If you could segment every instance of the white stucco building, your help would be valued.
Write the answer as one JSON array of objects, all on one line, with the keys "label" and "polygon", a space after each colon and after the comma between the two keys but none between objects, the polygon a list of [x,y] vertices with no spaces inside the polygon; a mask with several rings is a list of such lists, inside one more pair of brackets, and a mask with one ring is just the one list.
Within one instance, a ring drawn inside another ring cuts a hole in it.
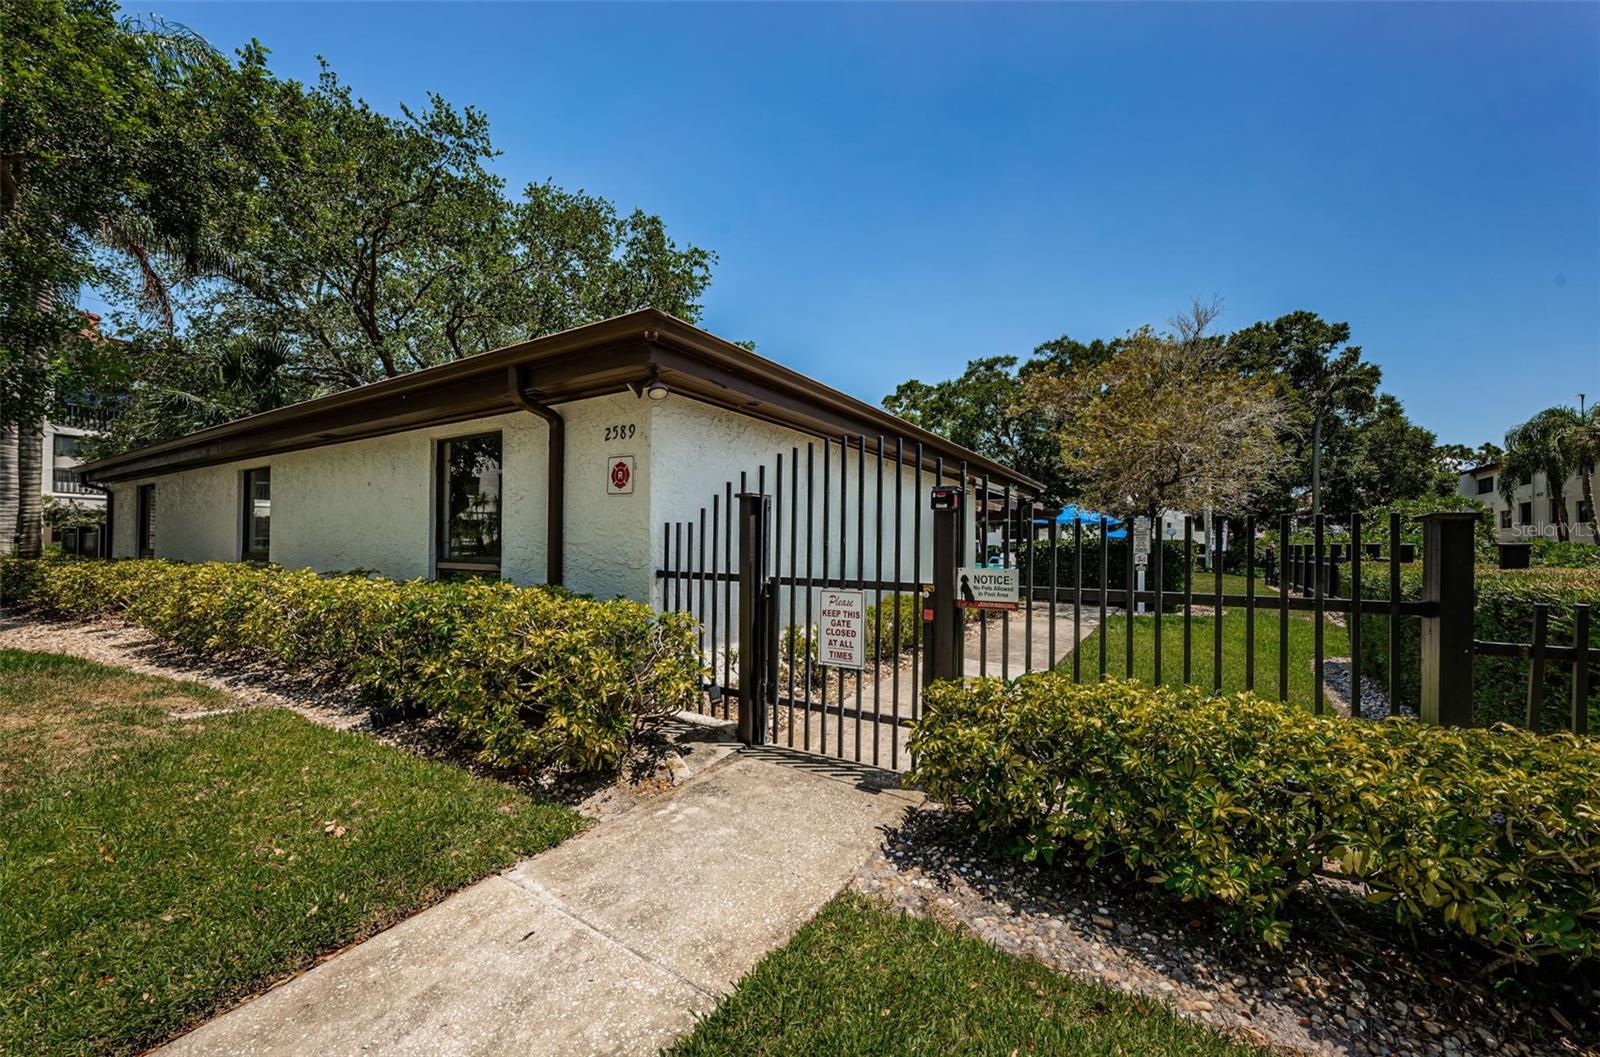
[{"label": "white stucco building", "polygon": [[891,436],[922,447],[920,468],[907,456],[899,471],[906,478],[943,460],[1032,491],[1038,484],[894,416],[658,311],[646,310],[290,406],[86,465],[84,474],[110,491],[112,555],[224,561],[252,559],[322,571],[369,570],[396,578],[489,574],[526,584],[556,581],[580,592],[660,602],[657,573],[667,523],[695,523],[702,509],[746,473],[752,486],[777,453],[790,460],[788,494],[796,488],[796,467],[822,438]]},{"label": "white stucco building", "polygon": [[[92,509],[103,507],[106,501],[104,489],[83,480],[79,472],[82,445],[104,428],[105,415],[97,409],[75,404],[65,404],[44,425],[38,477],[30,487],[42,497],[61,503]],[[19,484],[16,472],[19,442],[15,429],[0,431],[0,512],[0,553],[11,553],[18,496],[15,491]],[[44,542],[51,543],[51,533],[47,524],[42,531]]]},{"label": "white stucco building", "polygon": [[[1518,481],[1511,502],[1507,503],[1500,490],[1502,468],[1500,463],[1492,462],[1465,470],[1460,476],[1458,493],[1483,503],[1491,509],[1502,542],[1529,542],[1536,539],[1557,539],[1556,497],[1543,473],[1536,473],[1531,480]],[[1565,504],[1572,541],[1596,544],[1590,525],[1591,513],[1584,501],[1581,480],[1575,472],[1562,486],[1562,500]]]}]

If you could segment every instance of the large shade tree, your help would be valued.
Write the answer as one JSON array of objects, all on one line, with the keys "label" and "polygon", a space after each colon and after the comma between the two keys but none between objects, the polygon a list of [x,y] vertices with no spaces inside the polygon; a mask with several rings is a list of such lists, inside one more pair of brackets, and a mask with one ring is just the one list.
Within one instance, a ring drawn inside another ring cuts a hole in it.
[{"label": "large shade tree", "polygon": [[1240,374],[1225,355],[1220,342],[1206,332],[1217,308],[1197,305],[1189,314],[1174,321],[1171,333],[1142,327],[1121,341],[1114,355],[1093,367],[1065,376],[1042,373],[1028,382],[1027,401],[1060,424],[1057,436],[1066,469],[1079,484],[1083,498],[1100,509],[1124,516],[1155,516],[1165,509],[1235,511],[1248,510],[1272,477],[1280,454],[1278,437],[1286,419],[1284,406],[1271,380]]},{"label": "large shade tree", "polygon": [[39,553],[43,424],[53,395],[97,387],[120,366],[120,344],[78,339],[84,322],[76,306],[79,289],[125,272],[137,306],[161,325],[173,321],[169,294],[174,284],[208,271],[215,263],[212,223],[251,181],[260,132],[257,103],[268,80],[259,50],[249,49],[231,64],[190,33],[158,22],[120,20],[115,5],[104,0],[2,0],[0,12],[0,252],[7,264],[0,276],[0,424],[15,440],[17,455],[5,493],[16,497],[14,524],[0,526],[0,543],[28,556]]},{"label": "large shade tree", "polygon": [[[1324,505],[1324,472],[1330,451],[1351,454],[1357,443],[1355,434],[1375,410],[1381,369],[1364,359],[1361,347],[1350,345],[1349,323],[1330,323],[1310,311],[1295,311],[1271,321],[1262,321],[1233,334],[1226,340],[1227,357],[1244,375],[1268,379],[1275,385],[1289,412],[1280,440],[1286,449],[1286,463],[1274,493],[1267,496],[1265,505],[1288,510],[1294,490],[1310,485],[1312,514],[1321,513]],[[1334,512],[1347,514],[1358,508],[1348,504],[1357,491],[1348,480],[1340,486],[1341,506]]]},{"label": "large shade tree", "polygon": [[1051,417],[1051,409],[1025,399],[1031,379],[1050,377],[1066,378],[1108,360],[1119,344],[1097,339],[1086,344],[1065,335],[1037,346],[1026,361],[1013,356],[995,356],[970,361],[961,376],[931,383],[913,379],[903,383],[882,402],[887,410],[1040,481],[1045,486],[1041,499],[1048,505],[1061,505],[1078,493],[1078,487],[1065,468],[1058,439],[1060,423]]},{"label": "large shade tree", "polygon": [[425,106],[387,114],[368,106],[326,69],[316,83],[275,82],[263,176],[219,229],[230,255],[227,273],[190,288],[180,308],[185,324],[177,346],[154,338],[140,343],[152,352],[113,430],[112,446],[148,442],[289,401],[389,377],[649,305],[695,321],[715,257],[709,250],[674,243],[660,218],[637,210],[624,215],[605,199],[541,182],[512,197],[489,166],[496,153],[485,114],[430,96]]},{"label": "large shade tree", "polygon": [[346,387],[419,369],[488,349],[648,305],[694,320],[714,256],[707,250],[675,245],[659,218],[638,211],[622,217],[606,200],[536,182],[514,201],[488,165],[496,155],[485,114],[430,96],[425,106],[390,115],[374,110],[326,69],[314,86],[283,82],[275,121],[276,163],[229,227],[239,261],[228,281],[210,285],[189,308],[215,321],[215,330],[287,342],[290,360],[318,388]]}]

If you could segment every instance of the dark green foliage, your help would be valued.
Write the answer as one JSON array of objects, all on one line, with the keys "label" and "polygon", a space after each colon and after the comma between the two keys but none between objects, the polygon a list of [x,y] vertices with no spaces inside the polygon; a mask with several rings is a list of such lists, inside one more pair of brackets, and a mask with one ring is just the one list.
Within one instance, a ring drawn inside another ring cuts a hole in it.
[{"label": "dark green foliage", "polygon": [[1213,697],[1196,689],[1173,691],[1126,681],[1077,686],[1058,675],[1037,675],[1006,685],[994,680],[930,686],[911,747],[920,757],[913,777],[932,798],[969,809],[975,835],[1030,861],[1074,860],[1158,886],[1183,900],[1211,907],[1238,932],[1276,945],[1287,937],[1286,902],[1329,862],[1367,887],[1369,900],[1391,907],[1396,922],[1434,931],[1492,959],[1532,966],[1551,961],[1593,966],[1600,953],[1600,743],[1591,738],[1438,727],[1401,719],[1376,722],[1322,716],[1246,694]]},{"label": "dark green foliage", "polygon": [[[1035,563],[1033,576],[1036,587],[1047,588],[1050,581],[1051,549],[1048,539],[1042,535],[1031,547],[1025,543],[1020,547],[1016,560],[1023,585],[1028,582],[1028,558],[1030,549]],[[1073,527],[1065,524],[1060,531],[1055,555],[1058,587],[1068,590],[1077,580]],[[1167,541],[1162,544],[1162,571],[1163,591],[1182,591],[1184,583],[1184,548],[1182,543]],[[1127,563],[1131,547],[1127,539],[1107,541],[1107,579],[1112,590],[1122,590],[1127,585]],[[1085,530],[1082,549],[1082,584],[1085,590],[1100,587],[1100,561],[1099,536],[1095,533]],[[1194,592],[1203,594],[1210,586],[1205,573],[1197,567],[1193,575]],[[1148,590],[1154,588],[1153,574],[1155,557],[1152,552],[1146,580]],[[1205,548],[1196,546],[1194,556],[1197,563]]]},{"label": "dark green foliage", "polygon": [[1021,362],[1016,356],[995,356],[970,361],[960,377],[929,383],[914,379],[903,383],[882,402],[887,410],[1044,483],[1042,500],[1056,510],[1077,492],[1062,463],[1056,423],[1023,400],[1028,378],[1041,373],[1064,373],[1104,360],[1116,344],[1098,341],[1086,346],[1064,337],[1037,347],[1032,358]]},{"label": "dark green foliage", "polygon": [[[1533,629],[1533,605],[1541,602],[1549,605],[1548,642],[1553,645],[1572,644],[1573,606],[1580,603],[1592,606],[1592,645],[1600,644],[1600,567],[1569,569],[1541,567],[1519,570],[1505,570],[1479,565],[1475,573],[1476,595],[1474,637],[1481,641],[1530,642]],[[1486,726],[1498,723],[1525,724],[1529,663],[1518,658],[1474,657],[1474,722]],[[1570,667],[1561,664],[1547,663],[1540,727],[1547,732],[1570,728]],[[1399,659],[1402,700],[1414,706],[1419,698],[1420,623],[1416,618],[1401,618]],[[1363,665],[1369,677],[1389,684],[1388,618],[1380,615],[1363,616]],[[1421,566],[1408,568],[1402,574],[1402,597],[1415,600],[1422,596]],[[1591,677],[1589,729],[1600,733],[1600,678]],[[1368,597],[1387,597],[1387,580],[1363,589]]]},{"label": "dark green foliage", "polygon": [[687,707],[699,692],[699,663],[694,626],[682,616],[656,617],[648,607],[624,600],[600,601],[552,588],[520,588],[501,582],[406,582],[230,563],[184,564],[158,560],[5,562],[0,562],[0,591],[8,601],[79,617],[115,614],[187,649],[251,653],[290,665],[319,667],[354,682],[379,714],[438,714],[477,744],[484,761],[505,766],[557,765],[590,770],[617,765],[640,724]]},{"label": "dark green foliage", "polygon": [[1600,567],[1600,545],[1574,542],[1560,542],[1548,539],[1541,539],[1533,542],[1531,560],[1533,565],[1568,568],[1587,568]]}]

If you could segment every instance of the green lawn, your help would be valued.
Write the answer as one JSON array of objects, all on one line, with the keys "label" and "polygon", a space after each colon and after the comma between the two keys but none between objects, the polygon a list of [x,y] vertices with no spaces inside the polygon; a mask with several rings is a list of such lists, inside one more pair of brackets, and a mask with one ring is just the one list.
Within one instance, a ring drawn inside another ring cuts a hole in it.
[{"label": "green lawn", "polygon": [[333,731],[277,709],[174,721],[168,713],[226,707],[228,698],[199,685],[146,677],[50,653],[0,653],[0,1054],[112,1054],[138,1051],[468,883],[578,831],[576,814],[443,764],[423,760],[362,735]]},{"label": "green lawn", "polygon": [[[1309,615],[1291,613],[1289,624],[1289,701],[1310,708],[1315,694],[1313,667],[1315,622]],[[1255,632],[1255,690],[1266,697],[1278,696],[1279,614],[1273,609],[1257,609]],[[1126,616],[1111,615],[1104,626],[1087,636],[1080,646],[1083,679],[1093,679],[1098,673],[1099,637],[1107,635],[1107,673],[1121,677],[1126,675]],[[1245,689],[1246,631],[1243,609],[1237,606],[1223,615],[1223,690],[1229,693]],[[1213,642],[1215,618],[1195,616],[1192,621],[1191,672],[1189,682],[1209,688],[1213,685]],[[1162,684],[1175,687],[1183,684],[1183,617],[1181,612],[1162,617]],[[1134,617],[1134,675],[1145,682],[1154,683],[1154,617]],[[1349,656],[1347,630],[1324,620],[1324,657]],[[1070,673],[1072,660],[1070,654],[1057,668]]]},{"label": "green lawn", "polygon": [[[1191,582],[1197,605],[1204,596],[1209,596],[1215,594],[1215,575],[1196,569]],[[1242,596],[1246,594],[1248,589],[1248,579],[1243,574],[1233,573],[1223,573],[1223,593]],[[1276,589],[1267,585],[1258,573],[1256,580],[1256,595],[1260,597],[1277,595]]]},{"label": "green lawn", "polygon": [[884,911],[859,896],[847,894],[833,900],[783,948],[766,957],[718,1008],[669,1051],[672,1057],[779,1057],[911,1057],[1114,1054],[1141,1057],[1191,1055],[1264,1055],[1265,1051],[1234,1043],[1203,1027],[1182,1020],[1161,1005],[1063,975],[932,922]]}]

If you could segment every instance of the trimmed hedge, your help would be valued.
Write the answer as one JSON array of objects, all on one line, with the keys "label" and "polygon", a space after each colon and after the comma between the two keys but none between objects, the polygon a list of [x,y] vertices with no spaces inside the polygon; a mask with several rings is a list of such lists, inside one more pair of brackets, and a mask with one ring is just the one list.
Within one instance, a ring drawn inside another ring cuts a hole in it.
[{"label": "trimmed hedge", "polygon": [[[1027,584],[1027,563],[1030,550],[1036,563],[1035,583],[1038,588],[1049,588],[1051,549],[1048,538],[1042,538],[1030,546],[1025,540],[1020,546],[1016,562],[1020,583]],[[1184,548],[1182,542],[1165,541],[1161,542],[1163,591],[1180,592],[1183,586]],[[1109,540],[1107,550],[1107,576],[1111,590],[1121,591],[1127,583],[1127,563],[1132,543],[1127,538]],[[1058,588],[1068,591],[1075,582],[1076,568],[1071,525],[1064,526],[1056,545]],[[1099,534],[1085,530],[1082,553],[1083,568],[1082,585],[1085,590],[1098,589],[1100,582]],[[1192,554],[1198,566],[1204,554],[1204,547],[1196,545]],[[1192,577],[1197,591],[1200,587],[1203,574],[1197,567]],[[1154,570],[1154,558],[1152,554],[1149,569]],[[1147,578],[1149,590],[1155,585]]]},{"label": "trimmed hedge", "polygon": [[[1540,568],[1505,570],[1479,565],[1475,571],[1474,637],[1484,641],[1523,642],[1531,641],[1534,603],[1549,604],[1548,641],[1552,645],[1571,645],[1574,605],[1585,602],[1595,608],[1591,621],[1600,620],[1600,568]],[[1515,658],[1477,656],[1474,660],[1474,722],[1485,727],[1499,722],[1524,724],[1529,662]],[[1570,721],[1570,666],[1549,661],[1546,670],[1541,727],[1546,733],[1569,728]],[[1420,697],[1420,621],[1402,617],[1400,631],[1400,684],[1402,701],[1415,706]],[[1363,673],[1387,686],[1389,668],[1387,616],[1370,614],[1362,616]],[[1416,565],[1402,570],[1402,597],[1414,600],[1422,597],[1422,568]],[[1590,730],[1600,732],[1600,673],[1591,668]],[[1363,584],[1369,597],[1387,597],[1387,582]],[[1600,642],[1600,624],[1592,624],[1593,633]]]},{"label": "trimmed hedge", "polygon": [[1590,963],[1600,956],[1600,742],[1592,738],[1436,727],[1405,720],[1374,722],[1322,716],[1246,694],[1215,698],[1193,688],[1177,691],[1120,681],[1081,685],[1043,673],[1005,684],[995,680],[930,685],[911,747],[919,756],[913,778],[932,798],[968,808],[976,832],[1024,859],[1046,864],[1069,856],[1216,907],[1229,927],[1276,946],[1287,937],[1286,903],[1328,859],[1368,887],[1371,901],[1387,903],[1398,923],[1428,926],[1497,959],[1531,965],[1557,960]]},{"label": "trimmed hedge", "polygon": [[1540,539],[1533,542],[1530,558],[1532,565],[1571,568],[1589,568],[1600,567],[1600,545],[1577,542],[1562,542],[1546,539]]},{"label": "trimmed hedge", "polygon": [[327,672],[352,682],[377,716],[438,715],[478,746],[481,760],[499,766],[566,766],[590,771],[618,764],[641,723],[690,706],[700,691],[696,630],[684,615],[657,616],[646,606],[625,600],[599,601],[557,588],[520,588],[500,581],[408,582],[234,563],[183,564],[161,560],[0,560],[0,600],[75,617],[118,616],[186,649],[245,655]]}]

